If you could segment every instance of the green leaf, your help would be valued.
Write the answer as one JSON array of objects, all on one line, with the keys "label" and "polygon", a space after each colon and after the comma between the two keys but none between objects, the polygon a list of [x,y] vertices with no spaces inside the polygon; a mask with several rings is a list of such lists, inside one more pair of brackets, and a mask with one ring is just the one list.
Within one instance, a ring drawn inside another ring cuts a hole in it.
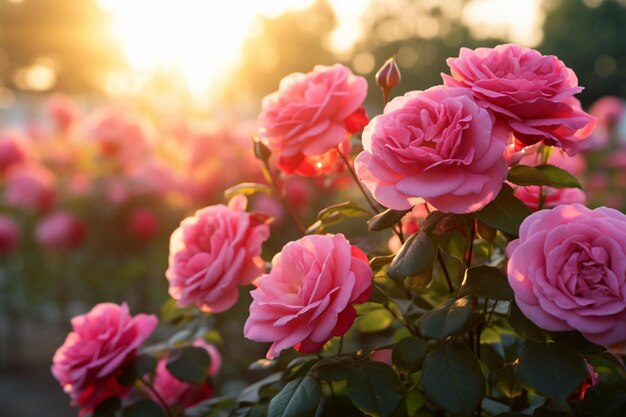
[{"label": "green leaf", "polygon": [[453,299],[448,299],[442,304],[423,314],[418,321],[418,327],[422,335],[429,338],[443,339],[447,337],[458,333],[464,330],[469,321],[472,311],[472,302],[470,297],[465,297],[457,300]]},{"label": "green leaf", "polygon": [[192,346],[188,346],[178,349],[172,350],[167,357],[166,366],[167,370],[178,380],[194,384],[201,384],[208,378],[208,371],[211,363],[211,359],[208,353],[204,348]]},{"label": "green leaf", "polygon": [[457,231],[463,234],[465,229],[473,219],[471,216],[451,213],[446,213],[439,211],[434,211],[428,215],[421,228],[426,232],[436,237],[441,237],[446,235],[453,231]]},{"label": "green leaf", "polygon": [[466,270],[464,281],[463,281],[460,294],[465,295],[472,294],[487,297],[496,300],[511,300],[514,296],[513,291],[509,284],[506,274],[497,268],[484,265],[470,268]]},{"label": "green leaf", "polygon": [[396,368],[403,372],[412,373],[420,370],[428,349],[427,343],[423,340],[413,336],[410,336],[403,339],[394,346],[392,353],[392,361]]},{"label": "green leaf", "polygon": [[515,397],[521,394],[523,388],[519,382],[516,378],[514,372],[514,367],[510,364],[508,364],[495,372],[495,387],[501,391],[506,397],[511,398]]},{"label": "green leaf", "polygon": [[268,417],[313,417],[317,409],[320,399],[321,388],[319,380],[306,376],[306,377],[297,379],[290,382],[270,401],[269,408]]},{"label": "green leaf", "polygon": [[427,233],[420,231],[419,233],[411,235],[406,241],[398,253],[394,258],[389,268],[388,275],[398,283],[403,283],[404,278],[416,275],[428,269],[432,264],[437,252],[437,246],[435,240]]},{"label": "green leaf", "polygon": [[515,331],[520,335],[528,339],[541,342],[546,340],[547,336],[546,333],[526,317],[523,314],[515,302],[511,302],[509,312],[508,321]]},{"label": "green leaf", "polygon": [[401,221],[404,216],[411,211],[411,209],[398,211],[398,210],[388,209],[374,216],[368,221],[368,229],[371,231],[381,231],[388,228],[392,227],[396,224]]},{"label": "green leaf", "polygon": [[245,182],[246,183],[241,183],[227,189],[224,193],[224,197],[227,202],[236,195],[241,195],[239,194],[248,195],[252,195],[260,192],[271,195],[272,191],[270,187],[264,184]]},{"label": "green leaf", "polygon": [[383,308],[379,308],[370,311],[363,315],[358,318],[356,325],[358,330],[363,333],[369,333],[381,331],[387,329],[391,325],[393,321],[393,317],[389,311]]},{"label": "green leaf", "polygon": [[155,370],[157,363],[157,359],[151,355],[145,354],[140,354],[122,368],[122,373],[117,378],[119,383],[124,386],[132,385],[137,379],[142,377],[147,374],[151,374]]},{"label": "green leaf", "polygon": [[187,307],[181,308],[176,305],[177,301],[169,297],[162,306],[160,314],[161,320],[162,322],[176,324],[194,317],[197,316],[198,310],[194,307]]},{"label": "green leaf", "polygon": [[336,204],[325,208],[318,213],[318,219],[323,221],[333,214],[337,213],[345,217],[359,217],[371,215],[370,211],[357,204],[353,202],[344,202],[342,203]]},{"label": "green leaf", "polygon": [[122,417],[165,417],[165,412],[161,407],[151,400],[145,399],[134,403],[129,406],[124,408],[122,412]]},{"label": "green leaf", "polygon": [[230,397],[221,396],[219,397],[214,397],[197,403],[192,406],[185,409],[184,414],[185,417],[204,417],[210,414],[214,414],[215,411],[224,409],[233,408],[236,404],[235,400]]},{"label": "green leaf", "polygon": [[425,358],[422,369],[421,383],[427,396],[439,407],[455,415],[468,415],[475,412],[484,395],[485,389],[485,381],[481,369],[480,362],[464,343],[455,342],[449,344],[445,344],[431,351]]},{"label": "green leaf", "polygon": [[114,417],[117,410],[119,410],[121,406],[121,402],[120,398],[111,396],[107,398],[98,404],[95,408],[93,414],[92,412],[92,417]]},{"label": "green leaf", "polygon": [[366,414],[376,417],[388,417],[394,414],[399,406],[404,406],[403,390],[396,374],[390,367],[382,363],[368,360],[359,364],[359,366],[349,376],[347,382],[348,394],[354,405]]},{"label": "green leaf", "polygon": [[521,201],[514,196],[511,187],[504,183],[501,191],[495,199],[481,210],[477,214],[478,219],[489,226],[493,227],[504,232],[517,236],[519,232],[519,227],[524,219],[531,214],[531,210]]},{"label": "green leaf", "polygon": [[276,365],[276,361],[263,358],[264,359],[259,359],[249,365],[248,369],[251,370],[257,371],[258,370],[266,370],[274,368]]},{"label": "green leaf", "polygon": [[387,256],[379,256],[372,258],[369,262],[371,268],[374,273],[378,272],[379,271],[384,267],[390,264],[394,258],[396,256],[394,255],[389,255]]},{"label": "green leaf", "polygon": [[282,372],[276,372],[263,379],[252,384],[242,390],[237,399],[238,403],[248,403],[253,404],[258,403],[261,399],[263,388],[270,386],[282,380]]},{"label": "green leaf", "polygon": [[319,378],[323,380],[332,381],[338,381],[347,379],[354,369],[358,368],[358,362],[354,357],[342,355],[343,356],[335,356],[327,358],[321,360],[311,368],[311,372]]},{"label": "green leaf", "polygon": [[521,383],[538,391],[541,395],[557,401],[563,405],[572,392],[581,386],[588,374],[586,363],[582,356],[573,349],[566,345],[555,343],[534,343],[526,346],[520,354],[515,369],[515,374]]},{"label": "green leaf", "polygon": [[577,179],[570,173],[560,168],[553,165],[541,165],[534,167],[522,165],[517,165],[510,168],[507,180],[517,185],[526,186],[547,186],[559,188],[582,188]]},{"label": "green leaf", "polygon": [[594,344],[585,338],[580,332],[574,331],[569,331],[567,332],[551,332],[550,334],[553,341],[565,344],[573,348],[583,355],[596,355],[600,354],[606,350],[605,347]]}]

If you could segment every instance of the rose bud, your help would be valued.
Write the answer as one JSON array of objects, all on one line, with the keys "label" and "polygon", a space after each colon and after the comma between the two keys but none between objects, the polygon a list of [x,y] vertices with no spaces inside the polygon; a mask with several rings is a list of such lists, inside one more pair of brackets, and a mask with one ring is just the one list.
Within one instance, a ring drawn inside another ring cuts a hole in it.
[{"label": "rose bud", "polygon": [[386,103],[388,100],[389,94],[393,88],[395,88],[399,83],[401,79],[401,74],[398,66],[395,60],[395,56],[390,57],[376,73],[375,78],[377,84],[381,89],[383,93]]}]

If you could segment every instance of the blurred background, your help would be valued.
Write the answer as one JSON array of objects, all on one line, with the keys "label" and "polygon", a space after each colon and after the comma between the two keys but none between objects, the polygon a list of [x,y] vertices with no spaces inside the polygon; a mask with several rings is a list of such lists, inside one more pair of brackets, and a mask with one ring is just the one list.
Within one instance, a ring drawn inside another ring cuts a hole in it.
[{"label": "blurred background", "polygon": [[[249,144],[262,98],[276,89],[281,78],[294,71],[308,72],[317,64],[343,63],[369,80],[368,114],[372,116],[382,111],[382,100],[373,78],[376,71],[388,57],[395,55],[403,77],[396,94],[441,84],[440,72],[447,72],[446,57],[457,56],[460,49],[514,42],[556,55],[575,71],[584,90],[578,97],[599,119],[599,127],[577,169],[583,180],[590,204],[626,209],[626,115],[626,1],[622,0],[269,0],[216,2],[199,0],[0,0],[0,417],[76,415],[49,372],[51,357],[69,329],[69,318],[102,301],[128,301],[133,312],[158,312],[167,296],[166,268],[169,236],[183,217],[206,205],[223,202],[223,190],[241,181],[264,181]],[[307,225],[313,222],[318,209],[346,199],[346,177],[320,179],[293,178],[286,183],[290,202]],[[268,196],[258,196],[250,204],[278,218],[272,226],[284,241],[270,241],[268,252],[278,250],[289,236],[296,236],[277,201]],[[232,336],[241,338],[238,326]]]}]

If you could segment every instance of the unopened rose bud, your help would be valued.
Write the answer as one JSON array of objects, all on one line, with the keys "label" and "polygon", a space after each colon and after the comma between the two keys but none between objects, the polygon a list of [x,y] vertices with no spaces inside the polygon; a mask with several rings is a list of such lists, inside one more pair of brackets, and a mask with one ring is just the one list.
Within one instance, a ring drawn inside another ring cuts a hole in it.
[{"label": "unopened rose bud", "polygon": [[395,57],[393,56],[388,59],[378,71],[375,76],[376,82],[380,87],[383,92],[385,98],[385,102],[387,102],[390,91],[398,85],[401,79],[401,74],[398,66],[395,61]]}]

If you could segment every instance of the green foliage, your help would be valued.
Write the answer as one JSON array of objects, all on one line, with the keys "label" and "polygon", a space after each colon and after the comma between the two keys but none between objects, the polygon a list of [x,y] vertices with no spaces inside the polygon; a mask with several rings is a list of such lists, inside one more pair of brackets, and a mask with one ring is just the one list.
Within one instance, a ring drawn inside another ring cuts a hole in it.
[{"label": "green foliage", "polygon": [[170,352],[166,364],[167,370],[176,378],[184,382],[195,384],[200,384],[204,382],[208,376],[208,371],[211,363],[211,359],[207,351],[203,348],[191,346],[175,349]]},{"label": "green foliage", "polygon": [[421,383],[427,396],[439,407],[456,415],[468,415],[476,411],[484,395],[485,387],[485,380],[481,370],[480,362],[467,346],[459,341],[442,345],[430,352],[424,360],[421,379]]},{"label": "green foliage", "polygon": [[522,202],[513,195],[513,191],[510,186],[504,184],[501,191],[495,199],[481,210],[477,214],[478,219],[485,224],[494,228],[513,235],[518,235],[519,231],[519,227],[524,219],[531,214],[530,209]]},{"label": "green foliage", "polygon": [[582,188],[577,179],[570,173],[560,168],[553,165],[541,165],[534,167],[522,165],[516,165],[510,168],[508,175],[507,180],[515,184],[525,186],[535,185],[538,186],[547,186],[559,188]]},{"label": "green foliage", "polygon": [[359,364],[352,372],[348,378],[348,393],[350,398],[354,405],[367,414],[376,417],[388,417],[393,415],[399,407],[404,407],[403,394],[400,382],[394,371],[388,366],[380,362],[366,361]]},{"label": "green foliage", "polygon": [[421,232],[414,234],[409,237],[391,263],[389,268],[388,275],[397,282],[402,283],[404,278],[417,275],[429,268],[432,264],[437,252],[437,246],[435,241],[431,235],[425,232]]},{"label": "green foliage", "polygon": [[227,189],[224,193],[224,197],[226,201],[228,201],[237,195],[253,195],[259,193],[272,194],[272,190],[268,185],[256,183],[248,182],[244,182],[246,183],[241,183]]},{"label": "green foliage", "polygon": [[402,210],[400,211],[391,209],[387,209],[384,211],[374,216],[368,220],[368,227],[370,231],[381,231],[392,227],[398,223],[405,215],[412,210]]},{"label": "green foliage", "polygon": [[536,390],[541,394],[562,404],[566,401],[575,389],[581,386],[588,375],[587,366],[582,356],[573,349],[565,345],[556,343],[533,343],[528,345],[520,354],[515,370],[515,375],[521,383]]},{"label": "green foliage", "polygon": [[151,400],[145,399],[134,403],[124,408],[122,412],[122,417],[165,417],[165,413],[163,409],[157,404]]},{"label": "green foliage", "polygon": [[459,294],[464,295],[472,294],[478,296],[484,296],[496,300],[509,300],[513,298],[514,294],[508,282],[507,276],[500,269],[484,265],[470,268],[466,270],[465,277]]},{"label": "green foliage", "polygon": [[303,378],[299,378],[290,382],[270,401],[268,417],[310,417],[314,416],[319,404],[321,388],[320,381],[314,378],[308,376]]},{"label": "green foliage", "polygon": [[397,343],[393,350],[392,359],[394,365],[399,371],[410,373],[415,372],[420,370],[428,349],[427,343],[423,340],[413,336],[409,336]]},{"label": "green foliage", "polygon": [[471,323],[470,319],[472,314],[472,301],[471,297],[466,297],[459,299],[448,299],[444,303],[422,315],[418,322],[418,327],[421,334],[426,337],[430,338],[443,339],[449,336],[461,333],[466,330]]}]

